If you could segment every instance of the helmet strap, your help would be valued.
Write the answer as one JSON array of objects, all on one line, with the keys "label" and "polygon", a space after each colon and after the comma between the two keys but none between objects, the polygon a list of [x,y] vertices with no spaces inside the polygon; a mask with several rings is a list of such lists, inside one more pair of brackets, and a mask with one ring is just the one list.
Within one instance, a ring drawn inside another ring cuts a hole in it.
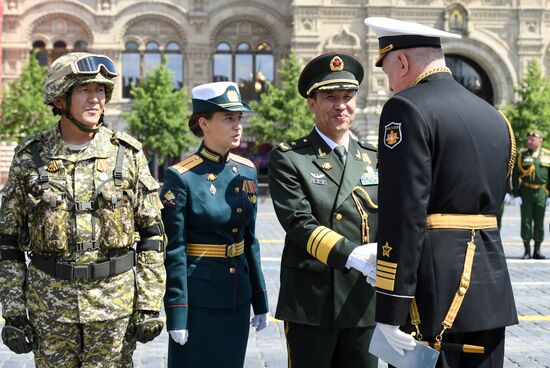
[{"label": "helmet strap", "polygon": [[70,112],[71,103],[72,87],[66,94],[66,107],[64,113],[63,111],[63,116],[67,118],[71,122],[80,130],[87,133],[96,133],[103,124],[103,112],[101,115],[98,123],[95,128],[90,128],[85,125],[72,116]]}]

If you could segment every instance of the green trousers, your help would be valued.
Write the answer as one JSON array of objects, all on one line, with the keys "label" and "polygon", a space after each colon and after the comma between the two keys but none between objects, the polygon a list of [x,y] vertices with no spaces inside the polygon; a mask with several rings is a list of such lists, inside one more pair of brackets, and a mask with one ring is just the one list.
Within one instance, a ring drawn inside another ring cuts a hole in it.
[{"label": "green trousers", "polygon": [[544,236],[544,224],[545,206],[539,205],[533,201],[527,200],[524,199],[521,208],[521,237],[524,242],[530,242],[531,239],[538,243],[542,243]]}]

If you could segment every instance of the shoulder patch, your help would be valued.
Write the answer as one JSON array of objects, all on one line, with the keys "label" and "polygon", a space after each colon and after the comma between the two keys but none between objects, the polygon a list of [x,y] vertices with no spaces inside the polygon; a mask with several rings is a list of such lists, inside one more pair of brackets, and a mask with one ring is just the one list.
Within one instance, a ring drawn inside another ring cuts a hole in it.
[{"label": "shoulder patch", "polygon": [[171,166],[174,170],[178,171],[181,174],[183,174],[195,167],[201,164],[204,160],[200,157],[195,154],[188,157],[177,164]]},{"label": "shoulder patch", "polygon": [[135,138],[124,132],[117,131],[113,131],[113,139],[120,141],[128,145],[138,151],[142,149],[142,144]]},{"label": "shoulder patch", "polygon": [[384,135],[384,145],[389,148],[393,149],[403,141],[401,129],[401,123],[392,122],[384,126],[385,130]]},{"label": "shoulder patch", "polygon": [[309,141],[307,137],[303,137],[298,139],[286,142],[283,142],[278,145],[279,149],[284,152],[294,149],[303,147],[309,145]]},{"label": "shoulder patch", "polygon": [[27,147],[32,143],[36,141],[42,141],[43,137],[42,133],[40,133],[33,136],[27,137],[24,141],[17,145],[14,151],[14,154],[17,155],[20,153]]},{"label": "shoulder patch", "polygon": [[250,160],[238,155],[231,153],[229,155],[229,159],[230,159],[236,162],[252,168],[256,168],[255,167],[254,163]]}]

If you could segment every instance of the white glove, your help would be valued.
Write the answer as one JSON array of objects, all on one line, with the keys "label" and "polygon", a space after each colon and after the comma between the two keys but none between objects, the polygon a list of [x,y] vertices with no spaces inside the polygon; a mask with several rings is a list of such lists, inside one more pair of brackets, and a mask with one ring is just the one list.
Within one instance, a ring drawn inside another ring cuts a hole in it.
[{"label": "white glove", "polygon": [[268,312],[264,314],[254,315],[251,320],[250,323],[252,327],[255,327],[257,332],[262,330],[268,326]]},{"label": "white glove", "polygon": [[404,350],[414,350],[415,346],[414,338],[410,335],[403,332],[399,329],[399,326],[390,325],[381,323],[377,323],[375,328],[379,330],[384,336],[389,344],[396,352],[402,356],[404,355]]},{"label": "white glove", "polygon": [[366,279],[369,284],[373,287],[376,287],[376,266],[373,266],[372,269],[370,269],[366,276]]},{"label": "white glove", "polygon": [[184,329],[186,330],[172,330],[168,331],[173,340],[177,343],[181,345],[183,345],[187,342],[189,335],[188,330]]},{"label": "white glove", "polygon": [[506,193],[504,198],[504,202],[507,204],[510,204],[512,198],[510,194],[508,193]]},{"label": "white glove", "polygon": [[514,204],[519,206],[520,205],[522,204],[522,200],[520,196],[516,197],[514,197],[513,202],[514,200]]},{"label": "white glove", "polygon": [[548,198],[547,198],[546,202],[546,206],[548,206],[550,202],[550,197]]},{"label": "white glove", "polygon": [[372,273],[372,268],[376,269],[376,265],[377,243],[369,243],[360,246],[353,249],[346,262],[345,267],[349,269],[353,268],[363,273],[364,276],[366,276],[370,273]]}]

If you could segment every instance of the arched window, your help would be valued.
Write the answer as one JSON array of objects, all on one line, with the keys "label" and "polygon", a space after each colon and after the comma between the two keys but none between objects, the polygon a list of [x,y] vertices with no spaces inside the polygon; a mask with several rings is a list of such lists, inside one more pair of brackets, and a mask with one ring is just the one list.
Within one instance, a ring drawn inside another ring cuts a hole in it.
[{"label": "arched window", "polygon": [[470,59],[460,55],[449,54],[445,56],[446,64],[451,70],[455,79],[467,89],[492,105],[494,99],[492,86],[487,73],[483,70],[479,64]]},{"label": "arched window", "polygon": [[144,76],[150,72],[156,69],[160,66],[161,62],[161,54],[160,49],[158,43],[154,42],[148,42],[146,45],[146,49],[144,55]]},{"label": "arched window", "polygon": [[214,82],[225,81],[233,80],[233,65],[230,44],[223,42],[218,45],[214,56],[213,69],[214,67],[213,80]]},{"label": "arched window", "polygon": [[53,62],[55,60],[59,57],[67,53],[67,45],[64,41],[58,40],[59,41],[55,41],[53,45],[53,49],[50,56],[50,60]]},{"label": "arched window", "polygon": [[213,81],[234,81],[238,83],[242,97],[246,100],[256,100],[265,89],[266,81],[274,82],[274,61],[271,46],[266,42],[261,42],[253,48],[248,42],[242,42],[237,44],[233,49],[228,42],[222,42],[217,45],[213,63]]},{"label": "arched window", "polygon": [[130,92],[133,85],[137,86],[139,84],[139,80],[141,73],[141,68],[140,64],[141,58],[139,50],[139,45],[135,42],[131,41],[126,43],[125,50],[122,55],[122,80],[123,98],[130,98],[131,94]]},{"label": "arched window", "polygon": [[49,65],[48,64],[48,53],[46,50],[45,43],[42,41],[36,41],[32,44],[33,52],[36,52],[35,57],[37,58],[39,65],[44,67]]},{"label": "arched window", "polygon": [[167,68],[173,71],[173,85],[175,89],[180,89],[183,85],[183,66],[184,62],[181,47],[177,42],[171,41],[167,42],[163,51],[159,42],[153,41],[147,42],[144,49],[140,49],[138,43],[134,41],[130,41],[126,43],[122,58],[123,97],[124,98],[131,98],[131,92],[132,84],[138,86],[141,78],[145,77],[149,73],[161,66],[162,56],[165,53],[167,61]]},{"label": "arched window", "polygon": [[73,49],[76,52],[87,52],[88,46],[87,42],[83,41],[84,40],[80,40],[75,42]]},{"label": "arched window", "polygon": [[179,44],[175,42],[169,42],[166,46],[166,51],[165,51],[167,63],[167,67],[173,72],[173,85],[175,89],[180,89],[183,85],[183,58]]}]

